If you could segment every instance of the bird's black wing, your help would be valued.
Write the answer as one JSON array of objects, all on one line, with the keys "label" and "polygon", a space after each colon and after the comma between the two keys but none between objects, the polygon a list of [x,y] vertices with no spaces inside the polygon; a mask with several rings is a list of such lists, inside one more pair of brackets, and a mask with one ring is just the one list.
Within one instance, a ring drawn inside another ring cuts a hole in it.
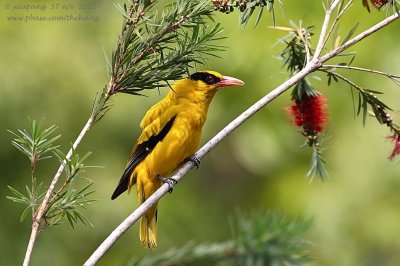
[{"label": "bird's black wing", "polygon": [[119,182],[117,187],[113,193],[111,197],[112,200],[116,198],[128,189],[131,174],[134,169],[141,161],[145,159],[148,154],[154,149],[158,142],[162,141],[167,134],[170,130],[176,117],[176,115],[169,120],[157,135],[153,135],[146,141],[140,144],[136,145],[136,146],[133,152],[130,160]]}]

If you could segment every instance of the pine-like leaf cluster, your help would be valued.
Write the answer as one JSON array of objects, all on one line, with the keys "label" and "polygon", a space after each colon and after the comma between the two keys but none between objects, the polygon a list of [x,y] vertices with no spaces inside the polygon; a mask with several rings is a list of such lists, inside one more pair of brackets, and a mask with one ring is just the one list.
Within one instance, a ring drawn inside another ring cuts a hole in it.
[{"label": "pine-like leaf cluster", "polygon": [[157,8],[156,1],[142,0],[131,0],[129,5],[117,5],[124,18],[121,32],[118,38],[117,44],[111,56],[111,61],[106,56],[110,77],[110,82],[96,97],[93,105],[91,117],[94,123],[100,120],[110,108],[109,100],[115,93],[124,93],[136,95],[142,95],[142,90],[158,89],[169,85],[169,81],[181,79],[189,74],[189,69],[194,67],[198,64],[206,64],[205,60],[206,56],[217,56],[216,53],[224,49],[214,42],[221,39],[222,27],[217,22],[210,26],[213,21],[212,16],[213,8],[208,1],[187,1],[181,0],[172,2],[160,12]]},{"label": "pine-like leaf cluster", "polygon": [[31,163],[31,187],[25,186],[26,193],[21,192],[11,186],[7,186],[13,195],[6,197],[14,202],[26,205],[21,215],[20,221],[24,220],[31,210],[32,220],[36,219],[36,215],[39,207],[45,196],[46,192],[43,182],[38,182],[35,173],[36,167],[39,160],[52,158],[52,154],[56,156],[61,164],[65,164],[65,180],[58,190],[52,194],[48,205],[47,205],[42,218],[39,222],[42,229],[64,223],[65,217],[72,227],[79,222],[83,223],[84,225],[91,224],[80,211],[81,208],[85,208],[87,204],[94,202],[89,197],[94,191],[90,189],[93,182],[82,177],[78,174],[86,167],[84,162],[90,154],[90,151],[81,157],[72,147],[72,156],[67,160],[67,156],[60,151],[59,145],[55,145],[55,141],[59,139],[61,135],[54,136],[57,126],[53,125],[42,130],[41,124],[34,120],[30,120],[30,126],[29,130],[18,130],[18,134],[11,131],[8,131],[14,135],[13,145],[26,156],[28,157]]},{"label": "pine-like leaf cluster", "polygon": [[196,63],[205,64],[204,56],[216,56],[215,52],[221,50],[221,47],[211,42],[221,39],[221,28],[219,24],[210,27],[206,22],[210,22],[212,9],[207,1],[186,1],[180,0],[172,3],[161,12],[156,11],[153,3],[149,1],[134,1],[129,8],[125,5],[119,8],[125,19],[122,32],[118,40],[117,46],[113,53],[110,66],[111,74],[111,94],[120,92],[138,95],[141,90],[158,88],[168,85],[168,81],[180,79]]},{"label": "pine-like leaf cluster", "polygon": [[171,266],[186,265],[190,266],[211,265],[227,266],[234,265],[304,265],[311,260],[310,253],[312,245],[310,241],[306,240],[305,236],[312,226],[312,221],[301,218],[294,219],[286,217],[277,211],[267,211],[262,209],[247,213],[239,212],[231,219],[232,235],[232,239],[224,242],[214,243],[195,244],[191,242],[179,248],[173,248],[165,252],[157,254],[152,254],[139,259],[133,259],[125,265],[130,266],[152,266],[158,265]]}]

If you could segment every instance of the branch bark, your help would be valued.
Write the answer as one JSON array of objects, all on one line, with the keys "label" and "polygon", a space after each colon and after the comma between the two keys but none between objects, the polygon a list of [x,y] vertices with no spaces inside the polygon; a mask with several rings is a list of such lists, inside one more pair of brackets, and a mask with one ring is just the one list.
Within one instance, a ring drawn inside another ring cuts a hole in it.
[{"label": "branch bark", "polygon": [[[264,107],[270,102],[276,98],[295,84],[301,79],[321,66],[318,62],[312,61],[302,70],[258,101],[231,122],[217,134],[196,153],[195,156],[200,159],[213,149],[216,145],[224,139],[244,122]],[[164,184],[153,194],[130,215],[110,234],[85,263],[84,266],[95,265],[100,259],[115,242],[117,240],[153,205],[163,196],[167,193],[170,188],[168,184]],[[177,181],[181,180],[184,175],[193,167],[193,162],[188,161],[171,177]]]},{"label": "branch bark", "polygon": [[[286,91],[303,78],[322,67],[323,63],[336,56],[348,48],[399,18],[399,14],[395,14],[387,18],[343,44],[343,45],[321,57],[312,59],[302,70],[283,83],[258,101],[231,122],[217,134],[194,155],[200,159],[213,149],[219,143],[243,123],[273,100]],[[90,266],[95,265],[112,246],[137,220],[149,210],[151,206],[167,193],[170,185],[164,184],[131,214],[105,239],[84,264],[84,266]],[[186,163],[171,177],[178,181],[188,172],[193,165],[190,161]],[[323,44],[328,24],[322,30],[318,41]],[[341,1],[333,1],[336,5]],[[320,51],[325,47],[319,47]],[[329,16],[325,19],[329,21]]]}]

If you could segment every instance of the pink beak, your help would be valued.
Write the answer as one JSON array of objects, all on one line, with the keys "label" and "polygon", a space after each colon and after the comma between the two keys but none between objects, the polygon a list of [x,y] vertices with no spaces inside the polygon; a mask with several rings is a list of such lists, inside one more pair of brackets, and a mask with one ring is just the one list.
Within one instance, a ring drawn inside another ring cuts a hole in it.
[{"label": "pink beak", "polygon": [[235,78],[227,76],[222,76],[222,80],[217,83],[219,86],[219,87],[236,86],[241,86],[245,84],[242,80]]}]

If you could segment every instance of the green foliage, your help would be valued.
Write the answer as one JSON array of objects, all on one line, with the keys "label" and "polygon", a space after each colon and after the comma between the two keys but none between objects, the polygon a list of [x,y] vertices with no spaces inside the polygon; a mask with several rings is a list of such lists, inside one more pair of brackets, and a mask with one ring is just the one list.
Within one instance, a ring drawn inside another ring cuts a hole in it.
[{"label": "green foliage", "polygon": [[30,119],[29,131],[24,129],[18,129],[18,133],[8,130],[15,137],[12,142],[12,145],[29,158],[31,163],[31,167],[33,167],[37,160],[52,158],[46,154],[48,154],[55,150],[59,146],[54,146],[54,142],[59,139],[62,135],[52,136],[52,135],[58,128],[54,125],[53,125],[43,130],[39,127],[42,125],[35,120]]},{"label": "green foliage", "polygon": [[311,158],[309,169],[307,173],[307,175],[312,181],[315,176],[318,176],[323,182],[329,176],[328,172],[326,168],[326,161],[324,157],[322,155],[322,150],[320,146],[322,142],[323,141],[319,140],[313,146],[313,152]]},{"label": "green foliage", "polygon": [[58,158],[60,163],[65,165],[65,168],[66,180],[69,180],[75,177],[81,169],[85,168],[84,162],[91,154],[91,152],[88,152],[81,158],[74,148],[75,147],[71,146],[71,150],[72,154],[69,159],[64,159],[67,157],[64,153],[59,150],[55,150],[54,152]]},{"label": "green foliage", "polygon": [[312,30],[315,26],[302,27],[302,21],[299,22],[299,25],[296,25],[293,21],[289,21],[292,27],[291,28],[285,27],[275,27],[276,29],[290,32],[282,38],[278,39],[276,43],[285,46],[278,58],[283,61],[283,65],[287,67],[287,71],[292,75],[298,72],[304,67],[307,62],[307,56],[309,57],[312,53],[310,45],[311,36],[313,35]]},{"label": "green foliage", "polygon": [[146,256],[141,259],[134,259],[126,264],[130,266],[141,266],[162,265],[166,266],[183,265],[246,265],[250,266],[255,265],[271,265],[275,266],[286,265],[303,265],[310,260],[311,243],[303,237],[310,229],[312,225],[310,220],[288,218],[284,216],[279,212],[274,212],[263,210],[259,210],[248,214],[240,212],[232,219],[232,239],[224,242],[216,243],[208,243],[196,245],[191,242],[179,248],[174,248],[162,253]]},{"label": "green foliage", "polygon": [[149,1],[134,1],[130,7],[125,6],[118,6],[125,19],[122,32],[118,40],[117,46],[112,55],[110,68],[112,83],[111,94],[119,92],[136,94],[145,89],[152,89],[167,86],[169,80],[176,80],[188,73],[188,69],[196,63],[203,64],[205,55],[215,56],[215,52],[220,51],[221,47],[210,43],[220,39],[221,29],[218,23],[210,27],[211,12],[213,10],[208,1],[185,1],[181,0],[172,2],[169,6],[160,13],[154,10],[154,4]]},{"label": "green foliage", "polygon": [[95,97],[91,116],[94,123],[100,120],[110,108],[109,100],[111,96],[117,93],[124,93],[136,95],[142,95],[141,90],[156,89],[170,85],[168,81],[180,79],[189,73],[189,68],[195,67],[196,64],[205,64],[206,56],[217,57],[216,53],[224,49],[214,42],[223,38],[221,35],[222,29],[220,25],[216,23],[211,27],[213,7],[206,0],[187,1],[181,0],[172,2],[160,13],[155,6],[155,1],[142,0],[136,1],[132,0],[130,5],[116,5],[124,18],[121,32],[118,38],[116,47],[112,53],[110,60],[106,57],[111,78],[109,84]]},{"label": "green foliage", "polygon": [[[274,7],[275,1],[273,0],[224,0],[226,1],[220,0],[212,0],[214,7],[215,5],[215,10],[224,13],[228,14],[232,12],[236,9],[241,12],[240,19],[240,24],[246,26],[251,18],[255,13],[258,8],[257,16],[253,27],[256,27],[260,21],[265,8],[272,14],[273,21],[275,25],[275,20]],[[281,1],[278,2],[282,5]]]},{"label": "green foliage", "polygon": [[311,243],[302,237],[311,227],[312,222],[301,218],[293,219],[284,216],[279,212],[275,212],[260,210],[247,214],[238,213],[236,217],[237,224],[233,226],[234,239],[237,252],[240,256],[234,260],[237,265],[302,265],[309,260],[309,255]]},{"label": "green foliage", "polygon": [[[388,112],[391,110],[388,106],[375,95],[381,94],[379,91],[368,89],[362,87],[347,77],[336,72],[336,67],[352,70],[358,70],[383,75],[389,78],[398,84],[398,76],[368,69],[363,69],[349,66],[354,62],[355,53],[339,54],[343,57],[349,57],[349,62],[343,62],[336,66],[323,67],[317,70],[326,73],[328,86],[331,86],[332,81],[337,82],[342,81],[350,85],[351,91],[356,90],[358,93],[358,102],[356,110],[357,115],[362,114],[364,125],[368,114],[372,114],[380,124],[384,124],[388,126],[395,135],[399,134],[399,126],[394,124]],[[297,25],[290,21],[292,28],[286,27],[276,27],[277,29],[290,32],[277,42],[285,46],[279,57],[287,68],[288,72],[292,75],[298,72],[310,61],[313,54],[313,50],[310,42],[313,35],[311,31],[313,27],[302,27],[301,22]],[[317,134],[310,134],[306,132],[301,133],[308,138],[305,144],[313,148],[310,166],[307,175],[312,178],[317,175],[323,180],[328,174],[325,166],[326,162],[322,155],[321,140]],[[340,3],[335,20],[331,24],[322,43],[324,49],[329,37],[332,39],[333,50],[350,40],[356,32],[359,23],[357,23],[347,31],[344,38],[341,39],[339,35],[339,24],[337,24],[340,18],[350,7],[351,0],[346,4]],[[311,97],[319,94],[306,79],[302,79],[297,83],[292,92],[292,100],[297,103],[303,101],[303,98]],[[372,111],[367,110],[370,107]]]},{"label": "green foliage", "polygon": [[94,199],[88,199],[88,195],[89,196],[94,193],[94,190],[90,190],[93,184],[90,180],[81,188],[78,191],[75,179],[65,183],[62,188],[54,195],[50,201],[49,206],[46,211],[43,219],[44,223],[41,225],[44,227],[49,227],[62,224],[66,218],[73,229],[77,223],[80,222],[84,225],[88,225],[93,226],[89,220],[85,216],[80,213],[79,208],[86,208],[87,205],[95,201]]},{"label": "green foliage", "polygon": [[[393,123],[392,119],[388,112],[393,110],[376,96],[383,93],[376,90],[367,89],[362,87],[350,79],[340,74],[335,71],[335,66],[329,68],[329,70],[324,69],[320,70],[327,74],[328,78],[328,87],[332,78],[336,82],[341,81],[347,83],[350,87],[351,91],[356,90],[358,94],[357,98],[358,100],[356,111],[357,115],[362,115],[362,120],[364,125],[365,125],[368,113],[373,115],[377,120],[380,124],[384,124],[388,126],[393,132],[399,133],[399,126]],[[394,80],[396,82],[398,76],[393,76],[386,74],[389,78]],[[369,106],[372,110],[372,112],[367,111]],[[347,66],[347,64],[343,63],[339,66]],[[372,70],[367,70],[370,72]],[[354,95],[353,100],[354,102]]]},{"label": "green foliage", "polygon": [[229,265],[227,256],[233,252],[234,248],[233,242],[229,241],[228,242],[214,243],[197,244],[190,242],[181,247],[176,248],[172,248],[165,252],[154,254],[138,259],[133,259],[125,265],[127,266],[154,266],[158,265],[169,266],[188,265],[192,266],[213,265]]},{"label": "green foliage", "polygon": [[19,134],[10,131],[15,137],[12,143],[15,147],[30,159],[31,163],[31,187],[26,186],[26,193],[23,193],[12,187],[8,186],[13,195],[6,197],[14,202],[22,204],[26,206],[21,215],[20,221],[24,220],[31,209],[32,215],[32,219],[36,219],[35,217],[38,209],[46,194],[46,191],[41,181],[38,186],[35,174],[35,169],[37,165],[37,161],[42,159],[51,158],[52,156],[47,154],[54,154],[65,167],[66,178],[63,184],[57,191],[52,193],[49,203],[46,207],[45,211],[40,223],[43,228],[61,224],[66,218],[73,228],[75,223],[80,222],[86,225],[91,223],[77,210],[80,208],[85,208],[87,204],[95,201],[87,198],[95,191],[88,189],[94,184],[90,180],[82,186],[76,186],[77,179],[85,180],[78,175],[79,171],[86,167],[83,162],[90,155],[90,151],[81,157],[76,153],[75,149],[71,149],[72,154],[69,159],[58,149],[59,145],[55,145],[55,141],[59,139],[61,135],[53,136],[57,126],[53,125],[41,131],[40,124],[35,120],[30,120],[30,130],[18,130]]},{"label": "green foliage", "polygon": [[36,181],[35,179],[33,184],[36,188],[33,190],[31,189],[27,186],[25,186],[26,194],[24,194],[21,192],[10,186],[7,186],[10,191],[15,196],[6,196],[6,198],[16,203],[18,203],[22,204],[26,206],[24,210],[22,212],[20,218],[20,222],[22,222],[26,217],[30,210],[32,210],[32,218],[34,217],[36,210],[44,196],[45,192],[42,191],[42,188],[43,184],[41,183],[36,187]]},{"label": "green foliage", "polygon": [[102,91],[103,92],[98,92],[94,100],[92,108],[91,115],[93,122],[93,124],[97,122],[104,117],[108,110],[110,110],[111,106],[110,101],[110,95],[109,97],[106,85]]},{"label": "green foliage", "polygon": [[318,91],[314,89],[310,83],[305,79],[302,79],[298,82],[297,82],[291,94],[292,100],[297,100],[301,101],[303,98],[312,97],[319,95]]}]

